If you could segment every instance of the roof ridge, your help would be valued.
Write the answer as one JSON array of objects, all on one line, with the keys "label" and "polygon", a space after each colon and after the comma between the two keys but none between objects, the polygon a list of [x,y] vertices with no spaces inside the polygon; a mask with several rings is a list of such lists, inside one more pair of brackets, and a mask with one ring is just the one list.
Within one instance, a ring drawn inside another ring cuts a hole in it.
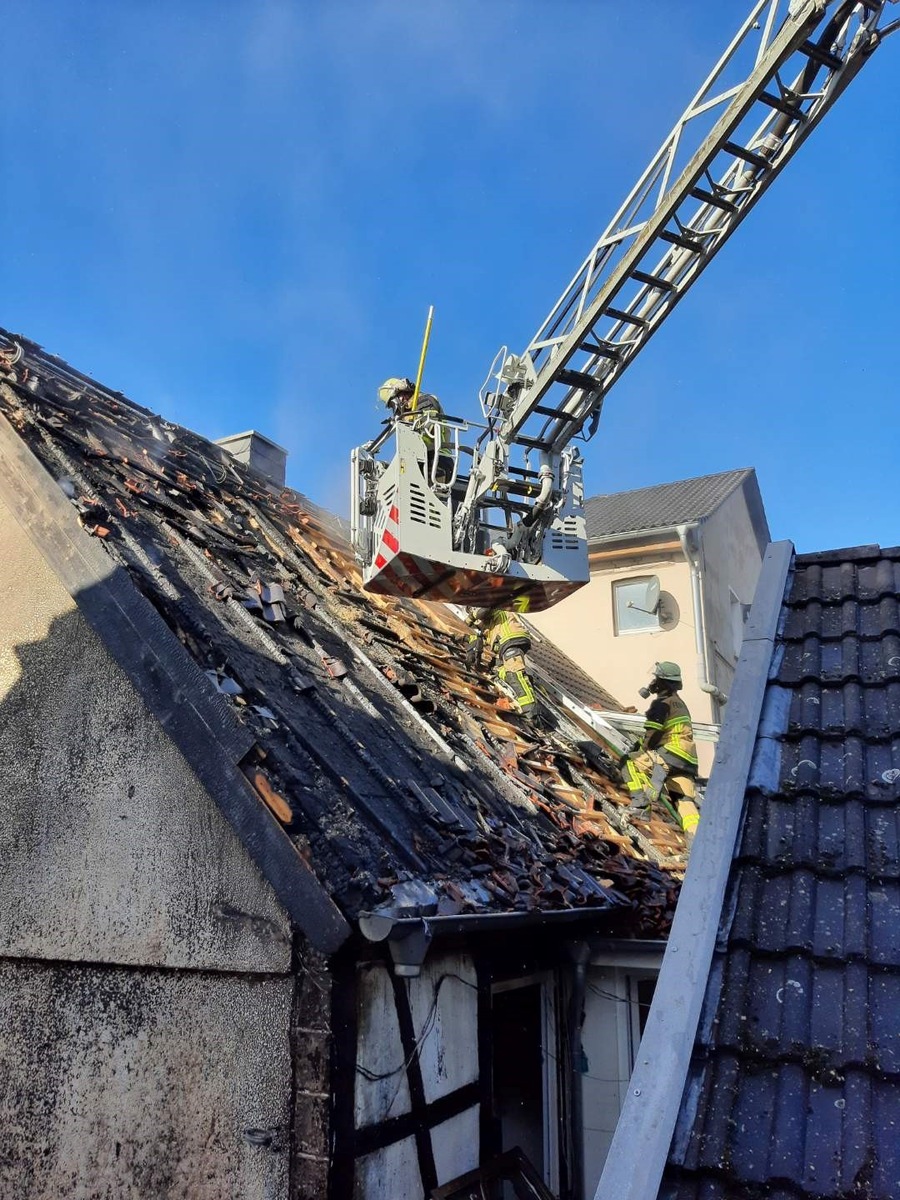
[{"label": "roof ridge", "polygon": [[797,566],[811,565],[833,562],[845,562],[888,558],[893,559],[900,559],[900,546],[885,548],[881,548],[877,543],[868,544],[822,551],[808,552],[796,555],[795,561]]},{"label": "roof ridge", "polygon": [[639,494],[658,491],[662,489],[677,487],[686,484],[699,483],[724,478],[730,475],[745,477],[756,470],[753,466],[730,469],[698,476],[690,476],[686,478],[608,493],[599,493],[585,498],[585,504],[613,497],[622,498]]}]

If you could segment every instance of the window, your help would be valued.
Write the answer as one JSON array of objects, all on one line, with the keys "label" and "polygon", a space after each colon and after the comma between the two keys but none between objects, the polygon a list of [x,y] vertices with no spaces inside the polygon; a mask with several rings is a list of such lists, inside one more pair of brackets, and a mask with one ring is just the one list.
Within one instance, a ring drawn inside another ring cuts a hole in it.
[{"label": "window", "polygon": [[620,581],[613,583],[613,603],[615,630],[616,635],[656,630],[660,628],[658,611],[659,597],[659,579],[655,576],[643,576]]}]

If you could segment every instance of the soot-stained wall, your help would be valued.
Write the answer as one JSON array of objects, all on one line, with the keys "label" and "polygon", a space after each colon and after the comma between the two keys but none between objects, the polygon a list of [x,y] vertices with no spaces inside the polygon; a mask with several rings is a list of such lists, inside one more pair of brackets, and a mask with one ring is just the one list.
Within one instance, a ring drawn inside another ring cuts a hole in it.
[{"label": "soot-stained wall", "polygon": [[293,936],[288,916],[217,807],[13,516],[0,506],[0,1129],[0,1195],[42,1200],[64,1196],[87,1200],[177,1200],[302,1200],[317,1195],[327,1172],[328,1040],[324,1029],[314,1038],[317,1011],[328,1011],[330,983],[322,961]]}]

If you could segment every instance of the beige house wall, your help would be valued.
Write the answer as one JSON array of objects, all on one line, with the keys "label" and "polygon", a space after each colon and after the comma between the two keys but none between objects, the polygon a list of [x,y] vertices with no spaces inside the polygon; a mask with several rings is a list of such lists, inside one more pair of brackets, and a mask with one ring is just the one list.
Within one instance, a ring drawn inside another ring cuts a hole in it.
[{"label": "beige house wall", "polygon": [[[614,546],[595,545],[591,554],[591,579],[586,586],[551,609],[529,616],[531,622],[626,707],[644,711],[648,703],[637,692],[646,683],[653,663],[666,659],[680,664],[685,683],[682,694],[696,722],[721,722],[722,707],[700,687],[700,672],[695,636],[699,616],[694,610],[691,569],[673,530],[655,537],[650,546],[628,545],[627,534]],[[752,601],[765,547],[754,525],[744,488],[737,488],[700,527],[698,551],[710,680],[728,695],[740,651],[743,629],[743,606]],[[645,576],[657,576],[661,590],[673,596],[679,611],[677,623],[670,629],[615,633],[613,584]],[[714,756],[714,744],[700,741],[698,751],[701,774],[708,775]]]},{"label": "beige house wall", "polygon": [[[680,550],[653,558],[629,557],[623,562],[592,570],[589,584],[551,609],[528,617],[533,624],[625,706],[644,711],[649,703],[637,693],[648,681],[655,661],[673,660],[681,665],[685,683],[683,696],[695,720],[706,722],[714,721],[712,697],[701,691],[697,679],[695,641],[690,569]],[[615,634],[613,584],[643,576],[657,576],[662,591],[672,595],[680,613],[677,625],[670,630],[648,630]],[[715,748],[708,742],[697,748],[701,772],[708,774]]]}]

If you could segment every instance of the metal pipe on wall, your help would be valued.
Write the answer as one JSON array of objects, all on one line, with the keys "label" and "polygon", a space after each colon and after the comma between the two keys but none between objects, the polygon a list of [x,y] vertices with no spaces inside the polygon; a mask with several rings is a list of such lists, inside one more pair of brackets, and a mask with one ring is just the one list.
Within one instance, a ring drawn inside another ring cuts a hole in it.
[{"label": "metal pipe on wall", "polygon": [[570,945],[569,950],[573,960],[572,989],[570,1004],[569,1045],[570,1067],[569,1071],[572,1150],[571,1177],[569,1181],[571,1200],[584,1200],[584,1123],[582,1081],[582,1066],[583,1058],[582,1031],[586,990],[587,965],[590,958],[590,948],[587,943],[579,941]]}]

